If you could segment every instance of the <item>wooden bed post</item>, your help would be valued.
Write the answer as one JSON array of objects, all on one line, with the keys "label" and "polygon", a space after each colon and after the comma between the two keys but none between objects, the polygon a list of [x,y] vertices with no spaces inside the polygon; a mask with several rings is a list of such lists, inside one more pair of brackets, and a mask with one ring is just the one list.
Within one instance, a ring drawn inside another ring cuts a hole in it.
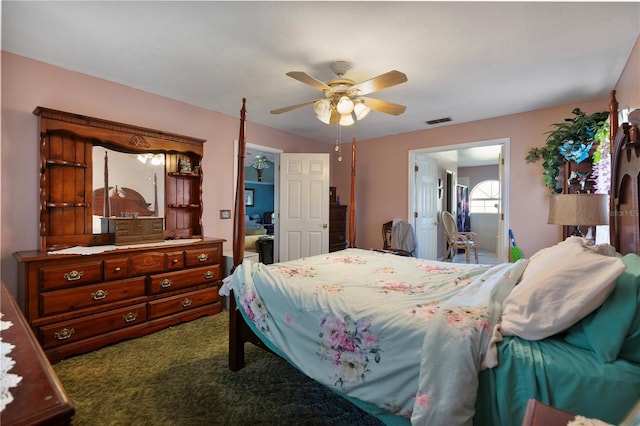
[{"label": "wooden bed post", "polygon": [[611,90],[609,107],[610,139],[609,153],[610,157],[611,188],[609,190],[609,223],[610,243],[617,247],[618,245],[618,240],[616,230],[615,217],[611,214],[616,211],[615,188],[614,190],[615,181],[613,177],[614,175],[614,161],[618,161],[614,154],[616,149],[615,143],[615,139],[618,129],[618,105],[619,105],[615,96],[617,90]]},{"label": "wooden bed post", "polygon": [[610,95],[610,101],[609,108],[610,116],[609,114],[610,128],[610,143],[609,152],[613,154],[614,148],[613,144],[618,128],[618,103],[615,96],[617,90],[611,90]]},{"label": "wooden bed post", "polygon": [[[242,263],[244,256],[245,222],[244,183],[245,185],[244,162],[246,147],[246,137],[245,133],[246,123],[246,98],[243,98],[240,116],[240,125],[238,145],[238,153],[237,166],[238,170],[234,216],[233,249],[233,270]],[[229,335],[229,368],[233,371],[237,371],[244,367],[244,342],[241,328],[243,321],[241,314],[236,306],[233,290],[231,292],[229,314],[230,318]]]},{"label": "wooden bed post", "polygon": [[108,168],[108,154],[105,150],[104,165],[104,186],[103,203],[104,201],[103,208],[103,217],[107,218],[111,216],[110,211],[109,185]]},{"label": "wooden bed post", "polygon": [[355,222],[355,212],[356,208],[355,191],[355,184],[356,148],[356,141],[355,136],[352,140],[352,148],[351,171],[351,186],[350,193],[349,216],[349,248],[356,248],[355,241],[356,237]]},{"label": "wooden bed post", "polygon": [[638,130],[637,115],[635,121],[632,117],[635,111],[629,115],[629,123],[623,123],[618,127],[618,103],[615,97],[616,90],[612,90],[609,107],[610,115],[611,184],[610,194],[610,211],[609,220],[610,242],[620,254],[633,253],[640,253],[640,219],[638,219],[638,205],[640,197],[640,189],[637,182],[640,177],[640,136]]}]

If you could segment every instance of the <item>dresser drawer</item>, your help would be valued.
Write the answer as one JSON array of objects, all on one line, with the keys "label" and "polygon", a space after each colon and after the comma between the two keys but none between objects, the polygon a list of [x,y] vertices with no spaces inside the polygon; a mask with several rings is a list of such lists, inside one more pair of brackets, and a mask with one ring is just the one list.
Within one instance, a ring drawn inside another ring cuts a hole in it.
[{"label": "dresser drawer", "polygon": [[138,275],[151,274],[160,272],[164,272],[165,260],[165,253],[161,252],[155,252],[152,251],[130,257],[130,267],[132,275]]},{"label": "dresser drawer", "polygon": [[95,261],[93,262],[79,263],[66,266],[43,268],[40,269],[40,290],[45,291],[60,288],[83,285],[102,281],[102,261]]},{"label": "dresser drawer", "polygon": [[148,316],[150,320],[157,318],[184,311],[219,301],[218,286],[208,288],[186,293],[149,302]]},{"label": "dresser drawer", "polygon": [[145,277],[138,277],[136,278],[113,282],[90,285],[78,288],[69,289],[46,292],[41,294],[41,303],[42,315],[51,315],[64,312],[72,311],[94,306],[98,306],[135,297],[145,296]]},{"label": "dresser drawer", "polygon": [[221,267],[219,263],[215,265],[207,266],[196,268],[188,269],[180,271],[154,275],[150,277],[150,293],[155,294],[176,290],[183,288],[215,281],[221,279]]},{"label": "dresser drawer", "polygon": [[346,223],[343,221],[339,222],[333,221],[331,222],[330,223],[329,232],[340,232],[344,233],[346,230]]},{"label": "dresser drawer", "polygon": [[180,251],[165,253],[166,266],[166,271],[179,270],[184,268],[184,253],[181,249]]},{"label": "dresser drawer", "polygon": [[58,323],[51,325],[43,326],[38,328],[39,339],[44,349],[46,349],[81,340],[90,337],[102,334],[129,326],[139,324],[146,321],[146,303],[136,305],[68,321]]},{"label": "dresser drawer", "polygon": [[185,250],[186,267],[190,267],[202,265],[219,264],[222,262],[222,252],[221,247],[218,246],[214,247],[210,247],[198,249],[189,250]]},{"label": "dresser drawer", "polygon": [[331,245],[331,243],[342,242],[346,241],[346,233],[344,232],[331,232],[329,235],[329,241]]},{"label": "dresser drawer", "polygon": [[128,275],[128,258],[119,258],[117,259],[108,259],[104,261],[104,279],[107,281],[118,279],[126,278]]},{"label": "dresser drawer", "polygon": [[330,208],[330,220],[343,221],[347,220],[346,219],[346,206],[338,206]]}]

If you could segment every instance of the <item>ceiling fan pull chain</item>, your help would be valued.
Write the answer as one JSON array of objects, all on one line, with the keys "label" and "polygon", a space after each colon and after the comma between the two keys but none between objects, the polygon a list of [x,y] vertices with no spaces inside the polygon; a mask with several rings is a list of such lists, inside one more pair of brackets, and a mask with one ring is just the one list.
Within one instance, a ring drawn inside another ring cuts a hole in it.
[{"label": "ceiling fan pull chain", "polygon": [[338,138],[337,143],[338,157],[338,161],[341,162],[342,160],[341,141],[341,128],[342,126],[338,123],[337,128],[338,126]]}]

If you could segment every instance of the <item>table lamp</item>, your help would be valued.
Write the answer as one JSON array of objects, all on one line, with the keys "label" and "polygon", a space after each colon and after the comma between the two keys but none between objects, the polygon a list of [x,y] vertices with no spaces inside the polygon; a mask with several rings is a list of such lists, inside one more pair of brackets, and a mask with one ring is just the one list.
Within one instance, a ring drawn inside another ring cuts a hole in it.
[{"label": "table lamp", "polygon": [[591,227],[597,225],[604,225],[608,224],[608,195],[604,194],[577,193],[573,194],[556,194],[551,196],[549,210],[548,223],[553,224],[571,226],[576,227],[570,235],[584,236],[580,230],[580,226],[589,226],[588,238],[593,240]]}]

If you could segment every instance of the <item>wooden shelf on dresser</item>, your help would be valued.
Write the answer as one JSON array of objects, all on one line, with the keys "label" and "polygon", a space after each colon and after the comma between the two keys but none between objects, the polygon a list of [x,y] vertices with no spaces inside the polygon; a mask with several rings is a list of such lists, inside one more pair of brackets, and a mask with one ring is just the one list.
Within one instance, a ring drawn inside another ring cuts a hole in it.
[{"label": "wooden shelf on dresser", "polygon": [[347,247],[346,224],[346,214],[347,206],[334,203],[330,203],[329,239],[329,252],[332,252],[345,249]]},{"label": "wooden shelf on dresser", "polygon": [[119,248],[93,254],[50,254],[38,251],[30,251],[13,253],[18,261],[18,304],[50,361],[55,362],[71,355],[87,352],[124,339],[138,337],[180,322],[188,321],[201,316],[216,314],[222,311],[222,300],[218,294],[223,272],[222,239],[206,238],[189,242],[176,240],[149,246]]}]

